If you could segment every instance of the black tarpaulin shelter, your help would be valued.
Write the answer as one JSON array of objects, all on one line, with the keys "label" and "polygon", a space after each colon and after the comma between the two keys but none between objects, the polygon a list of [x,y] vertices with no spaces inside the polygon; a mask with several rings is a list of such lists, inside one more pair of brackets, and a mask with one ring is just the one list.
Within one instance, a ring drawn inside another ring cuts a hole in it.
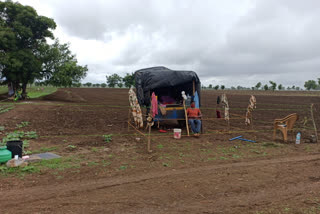
[{"label": "black tarpaulin shelter", "polygon": [[201,101],[200,97],[201,83],[199,78],[197,74],[193,71],[188,71],[172,70],[165,67],[152,67],[139,70],[135,72],[135,85],[137,92],[137,97],[140,105],[150,106],[150,97],[153,91],[158,96],[164,95],[168,95],[178,100],[182,100],[181,91],[185,91],[187,95],[193,96],[194,91],[197,91],[199,98],[199,103]]}]

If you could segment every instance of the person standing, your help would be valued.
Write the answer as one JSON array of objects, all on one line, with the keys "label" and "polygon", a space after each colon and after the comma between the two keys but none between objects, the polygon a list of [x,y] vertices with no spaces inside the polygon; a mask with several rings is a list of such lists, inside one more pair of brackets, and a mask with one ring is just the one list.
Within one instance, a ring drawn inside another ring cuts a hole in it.
[{"label": "person standing", "polygon": [[201,127],[201,121],[200,119],[202,116],[200,109],[195,107],[195,103],[196,102],[192,101],[190,106],[187,110],[188,121],[191,126],[192,131],[196,137],[200,135]]}]

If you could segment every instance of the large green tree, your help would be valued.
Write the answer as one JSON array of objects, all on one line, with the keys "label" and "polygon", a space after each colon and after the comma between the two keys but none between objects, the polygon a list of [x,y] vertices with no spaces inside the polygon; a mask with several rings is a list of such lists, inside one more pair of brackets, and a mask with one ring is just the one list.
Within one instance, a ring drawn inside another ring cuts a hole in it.
[{"label": "large green tree", "polygon": [[258,91],[259,89],[262,85],[262,83],[260,82],[258,82],[255,87]]},{"label": "large green tree", "polygon": [[[54,39],[52,31],[56,28],[56,24],[53,19],[38,15],[36,11],[32,7],[22,5],[19,3],[8,0],[4,2],[0,2],[0,79],[4,80],[2,83],[11,85],[15,91],[22,88],[22,97],[25,98],[27,94],[26,89],[28,83],[32,83],[36,80],[40,81],[46,81],[52,84],[57,85],[69,86],[73,83],[79,82],[79,78],[84,77],[87,69],[86,67],[80,69],[74,56],[66,50],[68,45],[58,45],[57,41],[51,46],[47,44],[47,39]],[[73,78],[69,78],[79,72],[75,72],[76,69],[81,70],[83,75],[77,75]],[[71,54],[67,57],[61,56],[64,48],[65,54]]]},{"label": "large green tree", "polygon": [[135,84],[134,73],[129,74],[128,72],[125,77],[122,79],[124,83],[125,87],[129,88]]},{"label": "large green tree", "polygon": [[268,82],[272,85],[271,86],[270,88],[274,91],[275,89],[276,91],[277,85],[275,82],[271,81]]},{"label": "large green tree", "polygon": [[317,84],[315,80],[309,80],[305,82],[304,86],[307,90],[316,89],[317,85]]},{"label": "large green tree", "polygon": [[113,88],[117,85],[122,82],[122,78],[117,74],[116,73],[109,76],[106,76],[108,87]]},{"label": "large green tree", "polygon": [[55,86],[60,86],[69,87],[80,82],[86,75],[86,73],[88,70],[87,66],[79,66],[75,55],[73,55],[69,49],[69,44],[60,44],[57,39],[54,44],[50,45],[45,45],[43,49],[44,49],[43,54],[43,65],[44,81],[48,84]]}]

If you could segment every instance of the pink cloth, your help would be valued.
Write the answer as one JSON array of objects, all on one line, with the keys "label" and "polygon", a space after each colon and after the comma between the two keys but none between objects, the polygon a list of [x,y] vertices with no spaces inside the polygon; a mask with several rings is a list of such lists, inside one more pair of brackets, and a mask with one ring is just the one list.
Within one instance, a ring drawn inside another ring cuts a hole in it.
[{"label": "pink cloth", "polygon": [[152,115],[153,119],[158,113],[158,106],[157,99],[154,92],[153,91],[152,96],[151,105]]}]

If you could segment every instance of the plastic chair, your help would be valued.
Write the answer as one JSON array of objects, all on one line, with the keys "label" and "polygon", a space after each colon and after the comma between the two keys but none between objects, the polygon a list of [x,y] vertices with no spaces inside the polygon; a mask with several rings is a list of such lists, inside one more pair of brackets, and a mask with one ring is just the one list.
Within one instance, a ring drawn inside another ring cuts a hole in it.
[{"label": "plastic chair", "polygon": [[276,131],[279,130],[282,132],[283,136],[284,142],[287,142],[288,134],[289,131],[293,133],[293,127],[295,123],[299,118],[298,114],[296,113],[294,113],[289,115],[284,118],[280,119],[275,119],[274,122],[274,127],[273,140],[274,140],[276,135]]}]

